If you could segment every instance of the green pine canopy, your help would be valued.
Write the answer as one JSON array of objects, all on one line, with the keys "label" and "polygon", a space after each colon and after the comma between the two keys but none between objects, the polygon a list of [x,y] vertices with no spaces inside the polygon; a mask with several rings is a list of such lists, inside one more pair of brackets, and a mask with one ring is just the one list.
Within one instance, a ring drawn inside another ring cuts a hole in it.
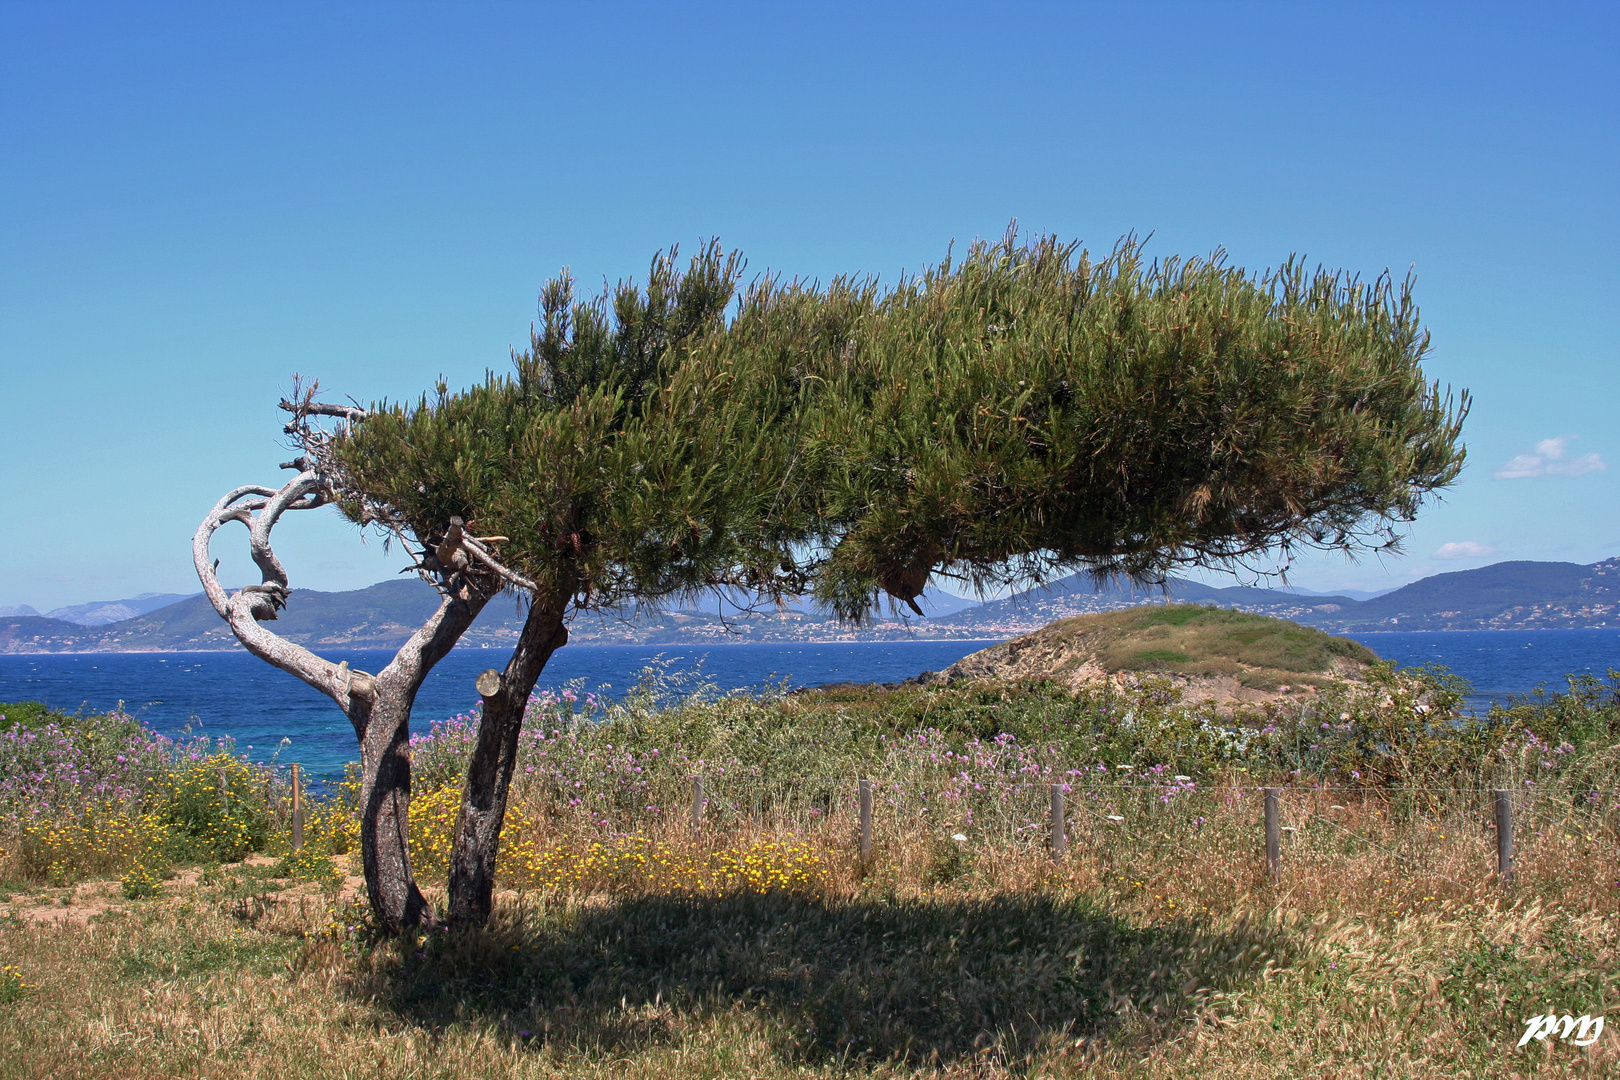
[{"label": "green pine canopy", "polygon": [[610,300],[576,301],[566,278],[546,286],[541,327],[511,373],[407,406],[383,406],[335,440],[331,452],[351,516],[388,521],[424,540],[441,534],[454,515],[481,533],[500,535],[499,559],[546,589],[572,594],[577,605],[611,606],[721,586],[776,594],[808,591],[848,619],[862,618],[882,592],[909,601],[940,570],[984,586],[1078,570],[1150,581],[1181,565],[1221,565],[1305,546],[1357,549],[1394,543],[1392,525],[1413,519],[1425,497],[1453,482],[1464,458],[1458,436],[1467,405],[1427,381],[1420,366],[1430,346],[1406,281],[1360,279],[1291,261],[1254,275],[1214,258],[1147,262],[1129,237],[1104,260],[1048,236],[1024,244],[1011,234],[886,287],[852,276],[818,286],[763,276],[738,295],[739,259],[711,243],[680,273],[672,255],[655,259],[646,287],[622,284]]}]

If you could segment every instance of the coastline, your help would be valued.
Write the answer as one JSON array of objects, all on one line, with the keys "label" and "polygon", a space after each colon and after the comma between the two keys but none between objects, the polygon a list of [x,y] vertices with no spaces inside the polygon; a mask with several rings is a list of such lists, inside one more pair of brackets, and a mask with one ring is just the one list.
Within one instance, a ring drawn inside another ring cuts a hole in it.
[{"label": "coastline", "polygon": [[[706,636],[676,639],[618,640],[575,639],[569,643],[573,647],[644,649],[749,646],[767,648],[836,645],[885,645],[969,643],[995,644],[1037,630],[1046,624],[1031,623],[1026,626],[984,628],[972,633],[910,633],[904,636],[833,636],[750,638],[742,635],[730,640]],[[1531,634],[1605,630],[1620,631],[1620,625],[1599,624],[1576,626],[1549,626],[1327,630],[1332,634],[1356,639],[1389,635]],[[243,646],[234,643],[227,647],[178,649],[150,648],[48,649],[32,648],[0,648],[0,657],[81,656],[165,656],[249,654]],[[336,652],[394,652],[405,642],[390,643],[300,642],[306,648]],[[452,651],[462,653],[510,648],[511,642],[462,642]]]},{"label": "coastline", "polygon": [[[795,646],[870,645],[896,646],[955,643],[989,645],[1005,641],[1008,637],[919,636],[904,638],[833,638],[718,641],[711,638],[698,638],[676,641],[605,641],[581,640],[571,641],[568,648],[612,648],[641,651],[669,648],[733,647],[790,648]],[[0,650],[0,659],[15,657],[161,656],[191,656],[252,655],[239,644],[236,648],[198,649]],[[400,645],[355,645],[322,643],[303,647],[343,653],[362,652],[394,653]],[[481,644],[475,646],[457,645],[451,654],[498,649],[498,645]]]}]

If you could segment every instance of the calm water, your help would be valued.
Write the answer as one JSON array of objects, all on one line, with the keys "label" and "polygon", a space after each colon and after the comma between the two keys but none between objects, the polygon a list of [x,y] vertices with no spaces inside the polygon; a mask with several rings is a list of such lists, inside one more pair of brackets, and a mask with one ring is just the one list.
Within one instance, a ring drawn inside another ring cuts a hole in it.
[{"label": "calm water", "polygon": [[[229,735],[256,760],[270,757],[284,737],[291,740],[278,760],[302,762],[313,774],[336,774],[355,754],[355,736],[347,719],[326,696],[245,652],[153,654],[0,655],[0,701],[39,700],[62,710],[124,708],[160,732]],[[658,657],[671,662],[671,674],[700,672],[723,689],[759,687],[785,679],[790,686],[811,686],[840,681],[894,682],[928,670],[940,670],[991,641],[921,641],[917,642],[768,645],[620,646],[571,645],[554,654],[536,687],[560,689],[580,679],[585,689],[616,695],[636,684],[637,673]],[[494,650],[457,649],[437,665],[420,689],[413,712],[413,730],[426,731],[431,721],[464,711],[477,702],[474,680],[480,671],[503,664],[505,655]],[[362,670],[377,671],[393,657],[387,650],[323,651],[324,656]]]},{"label": "calm water", "polygon": [[1511,695],[1524,695],[1544,685],[1549,692],[1567,690],[1567,676],[1585,674],[1606,678],[1610,669],[1620,669],[1620,628],[1510,631],[1467,631],[1412,633],[1375,633],[1350,635],[1380,655],[1405,667],[1438,662],[1469,681],[1474,690],[1470,702],[1479,708]]},{"label": "calm water", "polygon": [[[312,773],[332,775],[354,756],[354,735],[346,719],[326,697],[245,653],[193,653],[189,654],[0,655],[0,701],[39,700],[64,710],[126,708],[160,731],[173,734],[185,731],[234,736],[240,749],[257,759],[269,758],[283,738],[290,739],[279,760],[302,762]],[[634,684],[636,673],[657,656],[675,661],[672,671],[690,671],[697,665],[723,689],[755,687],[782,679],[799,687],[841,681],[896,681],[926,670],[938,670],[989,643],[980,641],[781,645],[705,645],[688,647],[570,646],[555,654],[538,687],[559,688],[580,679],[588,690],[607,685],[614,694]],[[1474,705],[1544,686],[1563,690],[1566,674],[1587,672],[1601,676],[1620,665],[1620,629],[1365,634],[1355,636],[1380,655],[1406,666],[1438,661],[1474,685]],[[424,684],[414,712],[416,729],[425,731],[432,720],[464,711],[476,701],[473,678],[498,659],[488,650],[456,650],[442,661]],[[360,669],[376,671],[392,654],[367,650],[329,654]]]}]

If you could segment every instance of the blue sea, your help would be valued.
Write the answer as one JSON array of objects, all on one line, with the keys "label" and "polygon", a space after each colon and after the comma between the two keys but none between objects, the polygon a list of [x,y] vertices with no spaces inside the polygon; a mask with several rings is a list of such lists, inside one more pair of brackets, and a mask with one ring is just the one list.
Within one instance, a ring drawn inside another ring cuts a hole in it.
[{"label": "blue sea", "polygon": [[[353,729],[328,698],[242,651],[232,653],[0,655],[0,701],[38,700],[65,711],[123,708],[162,733],[231,736],[240,751],[257,760],[299,761],[314,776],[335,776],[356,753]],[[841,681],[890,682],[944,667],[992,642],[959,640],[869,643],[704,645],[673,647],[571,645],[553,655],[537,689],[579,686],[616,696],[635,684],[638,672],[656,660],[667,661],[673,674],[709,678],[721,689],[754,688],[785,681],[788,686],[812,686]],[[1601,677],[1620,665],[1620,628],[1601,629],[1354,634],[1377,653],[1404,666],[1439,663],[1467,679],[1475,689],[1470,701],[1477,709],[1510,695],[1566,688],[1566,675],[1588,673]],[[417,698],[412,724],[424,732],[432,721],[466,711],[478,700],[473,684],[477,673],[505,659],[489,650],[455,649],[429,676]],[[377,671],[392,655],[378,649],[328,653],[362,670]]]}]

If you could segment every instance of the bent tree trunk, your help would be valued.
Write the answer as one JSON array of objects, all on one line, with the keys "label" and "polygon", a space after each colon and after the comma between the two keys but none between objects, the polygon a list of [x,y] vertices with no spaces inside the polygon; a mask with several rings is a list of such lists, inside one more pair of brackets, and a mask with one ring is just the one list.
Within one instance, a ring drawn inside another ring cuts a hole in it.
[{"label": "bent tree trunk", "polygon": [[431,920],[431,913],[414,880],[409,851],[408,816],[411,791],[410,716],[416,694],[432,667],[448,652],[480,611],[484,601],[447,598],[433,618],[399,650],[394,659],[374,678],[370,700],[351,702],[349,715],[359,741],[361,756],[361,856],[371,907],[384,927],[394,934]]},{"label": "bent tree trunk", "polygon": [[379,681],[373,701],[354,701],[349,714],[359,740],[361,772],[359,803],[361,818],[360,843],[364,877],[371,906],[381,923],[395,931],[420,925],[429,915],[427,904],[415,882],[409,855],[408,820],[410,791],[409,724],[410,703],[399,680]]},{"label": "bent tree trunk", "polygon": [[[377,676],[351,670],[346,662],[335,664],[259,625],[261,621],[274,620],[290,594],[287,574],[269,545],[270,532],[282,512],[326,505],[325,486],[318,476],[307,471],[279,490],[247,485],[227,494],[199,526],[193,542],[194,563],[208,599],[241,643],[256,656],[292,674],[333,699],[353,724],[361,748],[361,853],[370,905],[382,926],[394,934],[418,925],[431,916],[412,874],[408,843],[408,812],[410,795],[409,718],[416,693],[432,667],[449,652],[489,599],[457,573],[442,583],[440,606]],[[208,550],[214,531],[231,520],[249,527],[252,557],[262,571],[263,583],[226,594]]]},{"label": "bent tree trunk", "polygon": [[481,676],[479,689],[484,695],[480,727],[469,765],[450,863],[449,882],[449,917],[452,925],[475,926],[484,925],[492,911],[495,863],[525,710],[536,680],[554,651],[567,643],[567,630],[563,623],[567,596],[534,597],[518,643],[496,686],[488,686]]}]

